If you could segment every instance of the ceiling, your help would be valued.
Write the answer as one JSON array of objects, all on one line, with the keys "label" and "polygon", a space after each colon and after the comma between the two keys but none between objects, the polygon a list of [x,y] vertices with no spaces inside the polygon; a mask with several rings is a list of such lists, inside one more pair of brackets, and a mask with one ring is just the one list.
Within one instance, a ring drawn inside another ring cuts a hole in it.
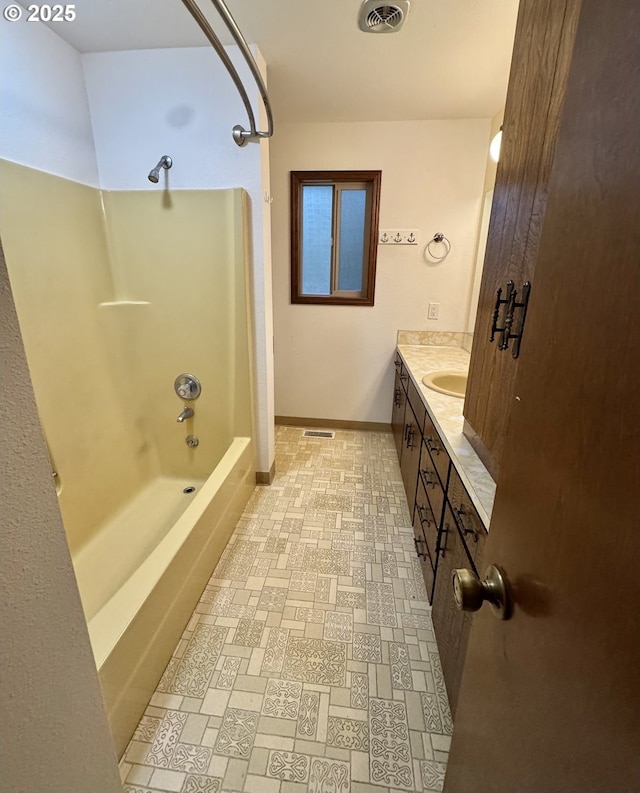
[{"label": "ceiling", "polygon": [[[492,117],[504,105],[518,4],[518,0],[412,0],[406,21],[400,31],[385,35],[360,32],[356,21],[362,0],[226,0],[247,41],[258,45],[267,63],[269,92],[276,122],[386,121]],[[50,27],[79,51],[86,52],[209,45],[180,0],[77,0],[75,22],[49,23]],[[224,43],[232,42],[209,0],[200,0],[200,6]]]}]

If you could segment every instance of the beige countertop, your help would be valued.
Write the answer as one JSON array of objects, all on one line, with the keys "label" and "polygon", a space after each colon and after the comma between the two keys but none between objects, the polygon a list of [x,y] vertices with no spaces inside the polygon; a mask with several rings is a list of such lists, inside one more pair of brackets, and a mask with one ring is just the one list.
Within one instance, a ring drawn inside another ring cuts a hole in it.
[{"label": "beige countertop", "polygon": [[462,413],[464,399],[443,394],[428,388],[421,382],[424,375],[443,370],[458,371],[464,373],[468,372],[470,356],[467,351],[457,346],[438,346],[426,344],[410,344],[398,343],[397,349],[418,392],[421,396],[428,412],[437,429],[457,471],[471,498],[486,528],[488,529],[495,495],[496,484],[481,461],[462,431],[464,421]]}]

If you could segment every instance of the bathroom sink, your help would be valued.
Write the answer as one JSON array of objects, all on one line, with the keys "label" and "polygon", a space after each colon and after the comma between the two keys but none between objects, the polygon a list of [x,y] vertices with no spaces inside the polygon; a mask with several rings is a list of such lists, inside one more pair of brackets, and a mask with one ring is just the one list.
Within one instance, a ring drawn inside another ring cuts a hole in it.
[{"label": "bathroom sink", "polygon": [[453,371],[441,371],[425,375],[422,380],[423,384],[429,388],[438,392],[452,396],[463,398],[465,394],[467,382],[467,376],[465,373]]}]

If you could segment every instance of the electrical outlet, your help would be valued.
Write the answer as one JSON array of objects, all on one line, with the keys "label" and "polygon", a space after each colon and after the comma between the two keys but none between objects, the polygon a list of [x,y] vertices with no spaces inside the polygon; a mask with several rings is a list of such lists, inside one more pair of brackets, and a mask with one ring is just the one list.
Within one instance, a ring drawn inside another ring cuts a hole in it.
[{"label": "electrical outlet", "polygon": [[428,320],[436,320],[439,318],[439,314],[440,304],[438,303],[429,303],[428,308]]},{"label": "electrical outlet", "polygon": [[418,245],[419,230],[388,229],[379,231],[379,235],[378,240],[379,244],[388,245]]}]

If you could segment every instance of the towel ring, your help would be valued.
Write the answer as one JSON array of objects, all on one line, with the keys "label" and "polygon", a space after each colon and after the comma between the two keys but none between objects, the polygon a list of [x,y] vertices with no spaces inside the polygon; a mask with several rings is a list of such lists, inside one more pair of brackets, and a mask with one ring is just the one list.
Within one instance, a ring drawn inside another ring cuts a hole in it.
[{"label": "towel ring", "polygon": [[[437,232],[434,236],[426,245],[426,251],[433,260],[437,261],[441,261],[445,259],[451,250],[451,243],[445,236],[443,233]],[[432,252],[431,247],[433,243],[442,243],[445,247],[445,251],[443,255],[439,256],[436,255]]]}]

